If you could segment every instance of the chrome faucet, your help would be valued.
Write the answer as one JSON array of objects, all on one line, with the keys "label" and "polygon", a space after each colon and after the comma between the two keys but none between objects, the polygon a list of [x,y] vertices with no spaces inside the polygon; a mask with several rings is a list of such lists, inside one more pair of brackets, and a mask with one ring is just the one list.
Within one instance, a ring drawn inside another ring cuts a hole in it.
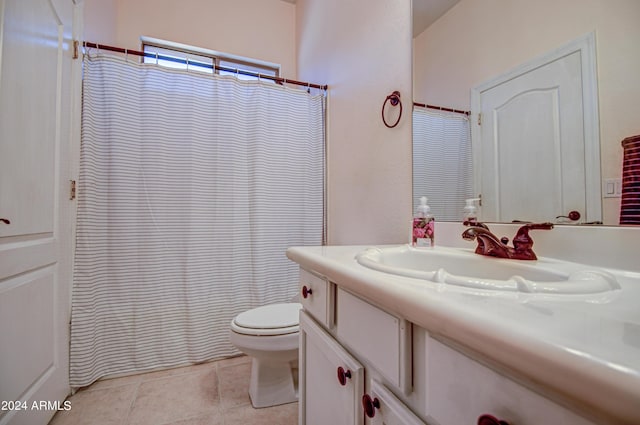
[{"label": "chrome faucet", "polygon": [[506,237],[499,239],[489,230],[488,226],[483,223],[477,222],[468,222],[464,221],[464,226],[472,226],[462,233],[462,238],[469,241],[477,240],[478,244],[475,253],[482,255],[504,258],[526,260],[536,260],[537,256],[532,249],[533,244],[533,240],[529,235],[529,230],[549,230],[553,228],[553,223],[528,223],[520,227],[516,235],[513,239],[513,248],[507,245],[509,241]]}]

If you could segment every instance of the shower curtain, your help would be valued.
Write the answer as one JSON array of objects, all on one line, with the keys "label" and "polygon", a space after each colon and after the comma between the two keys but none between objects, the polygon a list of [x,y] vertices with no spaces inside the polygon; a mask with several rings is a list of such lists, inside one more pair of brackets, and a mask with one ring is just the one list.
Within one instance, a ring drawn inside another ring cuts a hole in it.
[{"label": "shower curtain", "polygon": [[469,198],[473,198],[473,182],[471,145],[469,121],[468,117],[462,114],[417,107],[413,111],[413,202],[414,208],[419,204],[421,196],[427,196],[429,205],[436,220],[449,221],[458,221],[462,220],[464,201]]},{"label": "shower curtain", "polygon": [[233,77],[164,69],[156,65],[133,63],[114,56],[84,57],[82,135],[72,312],[70,382],[73,387],[85,386],[102,377],[194,363],[239,353],[229,342],[227,334],[231,319],[240,312],[260,305],[291,300],[297,290],[298,269],[285,255],[288,246],[322,244],[324,224],[324,97],[262,81],[242,81]]}]

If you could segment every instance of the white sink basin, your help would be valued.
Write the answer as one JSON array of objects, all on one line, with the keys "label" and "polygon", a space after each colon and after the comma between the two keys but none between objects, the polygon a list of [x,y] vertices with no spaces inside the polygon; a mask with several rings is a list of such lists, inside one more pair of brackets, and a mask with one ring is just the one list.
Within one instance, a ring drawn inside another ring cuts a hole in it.
[{"label": "white sink basin", "polygon": [[468,251],[451,248],[439,247],[427,249],[417,249],[406,245],[397,247],[381,248],[369,248],[356,255],[356,262],[371,269],[400,276],[428,280],[435,282],[478,289],[505,291],[515,291],[531,293],[564,294],[591,294],[620,289],[620,286],[612,274],[602,270],[589,269],[577,264],[546,260],[528,261],[496,258],[479,255]]}]

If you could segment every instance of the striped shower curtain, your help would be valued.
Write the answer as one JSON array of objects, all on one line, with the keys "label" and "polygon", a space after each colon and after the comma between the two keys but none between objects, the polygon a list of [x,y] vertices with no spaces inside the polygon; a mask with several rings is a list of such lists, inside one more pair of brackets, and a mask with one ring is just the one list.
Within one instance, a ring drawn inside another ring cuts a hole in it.
[{"label": "striped shower curtain", "polygon": [[262,81],[242,81],[232,77],[173,70],[108,56],[84,57],[82,133],[75,263],[72,305],[70,384],[74,387],[85,386],[103,376],[132,373],[193,363],[238,354],[226,336],[232,316],[252,307],[291,299],[297,291],[297,266],[286,258],[285,248],[295,245],[321,245],[323,236],[324,162],[324,97]]},{"label": "striped shower curtain", "polygon": [[440,221],[461,221],[465,204],[465,199],[473,198],[473,182],[472,157],[469,120],[467,116],[456,113],[416,107],[413,111],[413,207],[419,205],[421,195],[429,198],[428,202],[436,219]]}]

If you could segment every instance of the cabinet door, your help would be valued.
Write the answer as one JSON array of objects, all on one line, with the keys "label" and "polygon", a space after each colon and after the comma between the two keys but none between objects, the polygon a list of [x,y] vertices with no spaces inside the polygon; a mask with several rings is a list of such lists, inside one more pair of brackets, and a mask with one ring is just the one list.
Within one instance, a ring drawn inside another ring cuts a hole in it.
[{"label": "cabinet door", "polygon": [[[396,398],[394,394],[377,381],[373,380],[370,387],[369,398],[373,408],[368,416],[374,416],[370,420],[370,425],[427,425],[423,421],[416,416],[409,408]],[[367,403],[363,401],[363,406]]]},{"label": "cabinet door", "polygon": [[361,406],[361,401],[364,390],[364,370],[362,365],[345,351],[338,343],[303,311],[300,312],[300,355],[299,359],[300,371],[299,393],[300,407],[300,425],[359,425],[363,423],[363,414]]}]

